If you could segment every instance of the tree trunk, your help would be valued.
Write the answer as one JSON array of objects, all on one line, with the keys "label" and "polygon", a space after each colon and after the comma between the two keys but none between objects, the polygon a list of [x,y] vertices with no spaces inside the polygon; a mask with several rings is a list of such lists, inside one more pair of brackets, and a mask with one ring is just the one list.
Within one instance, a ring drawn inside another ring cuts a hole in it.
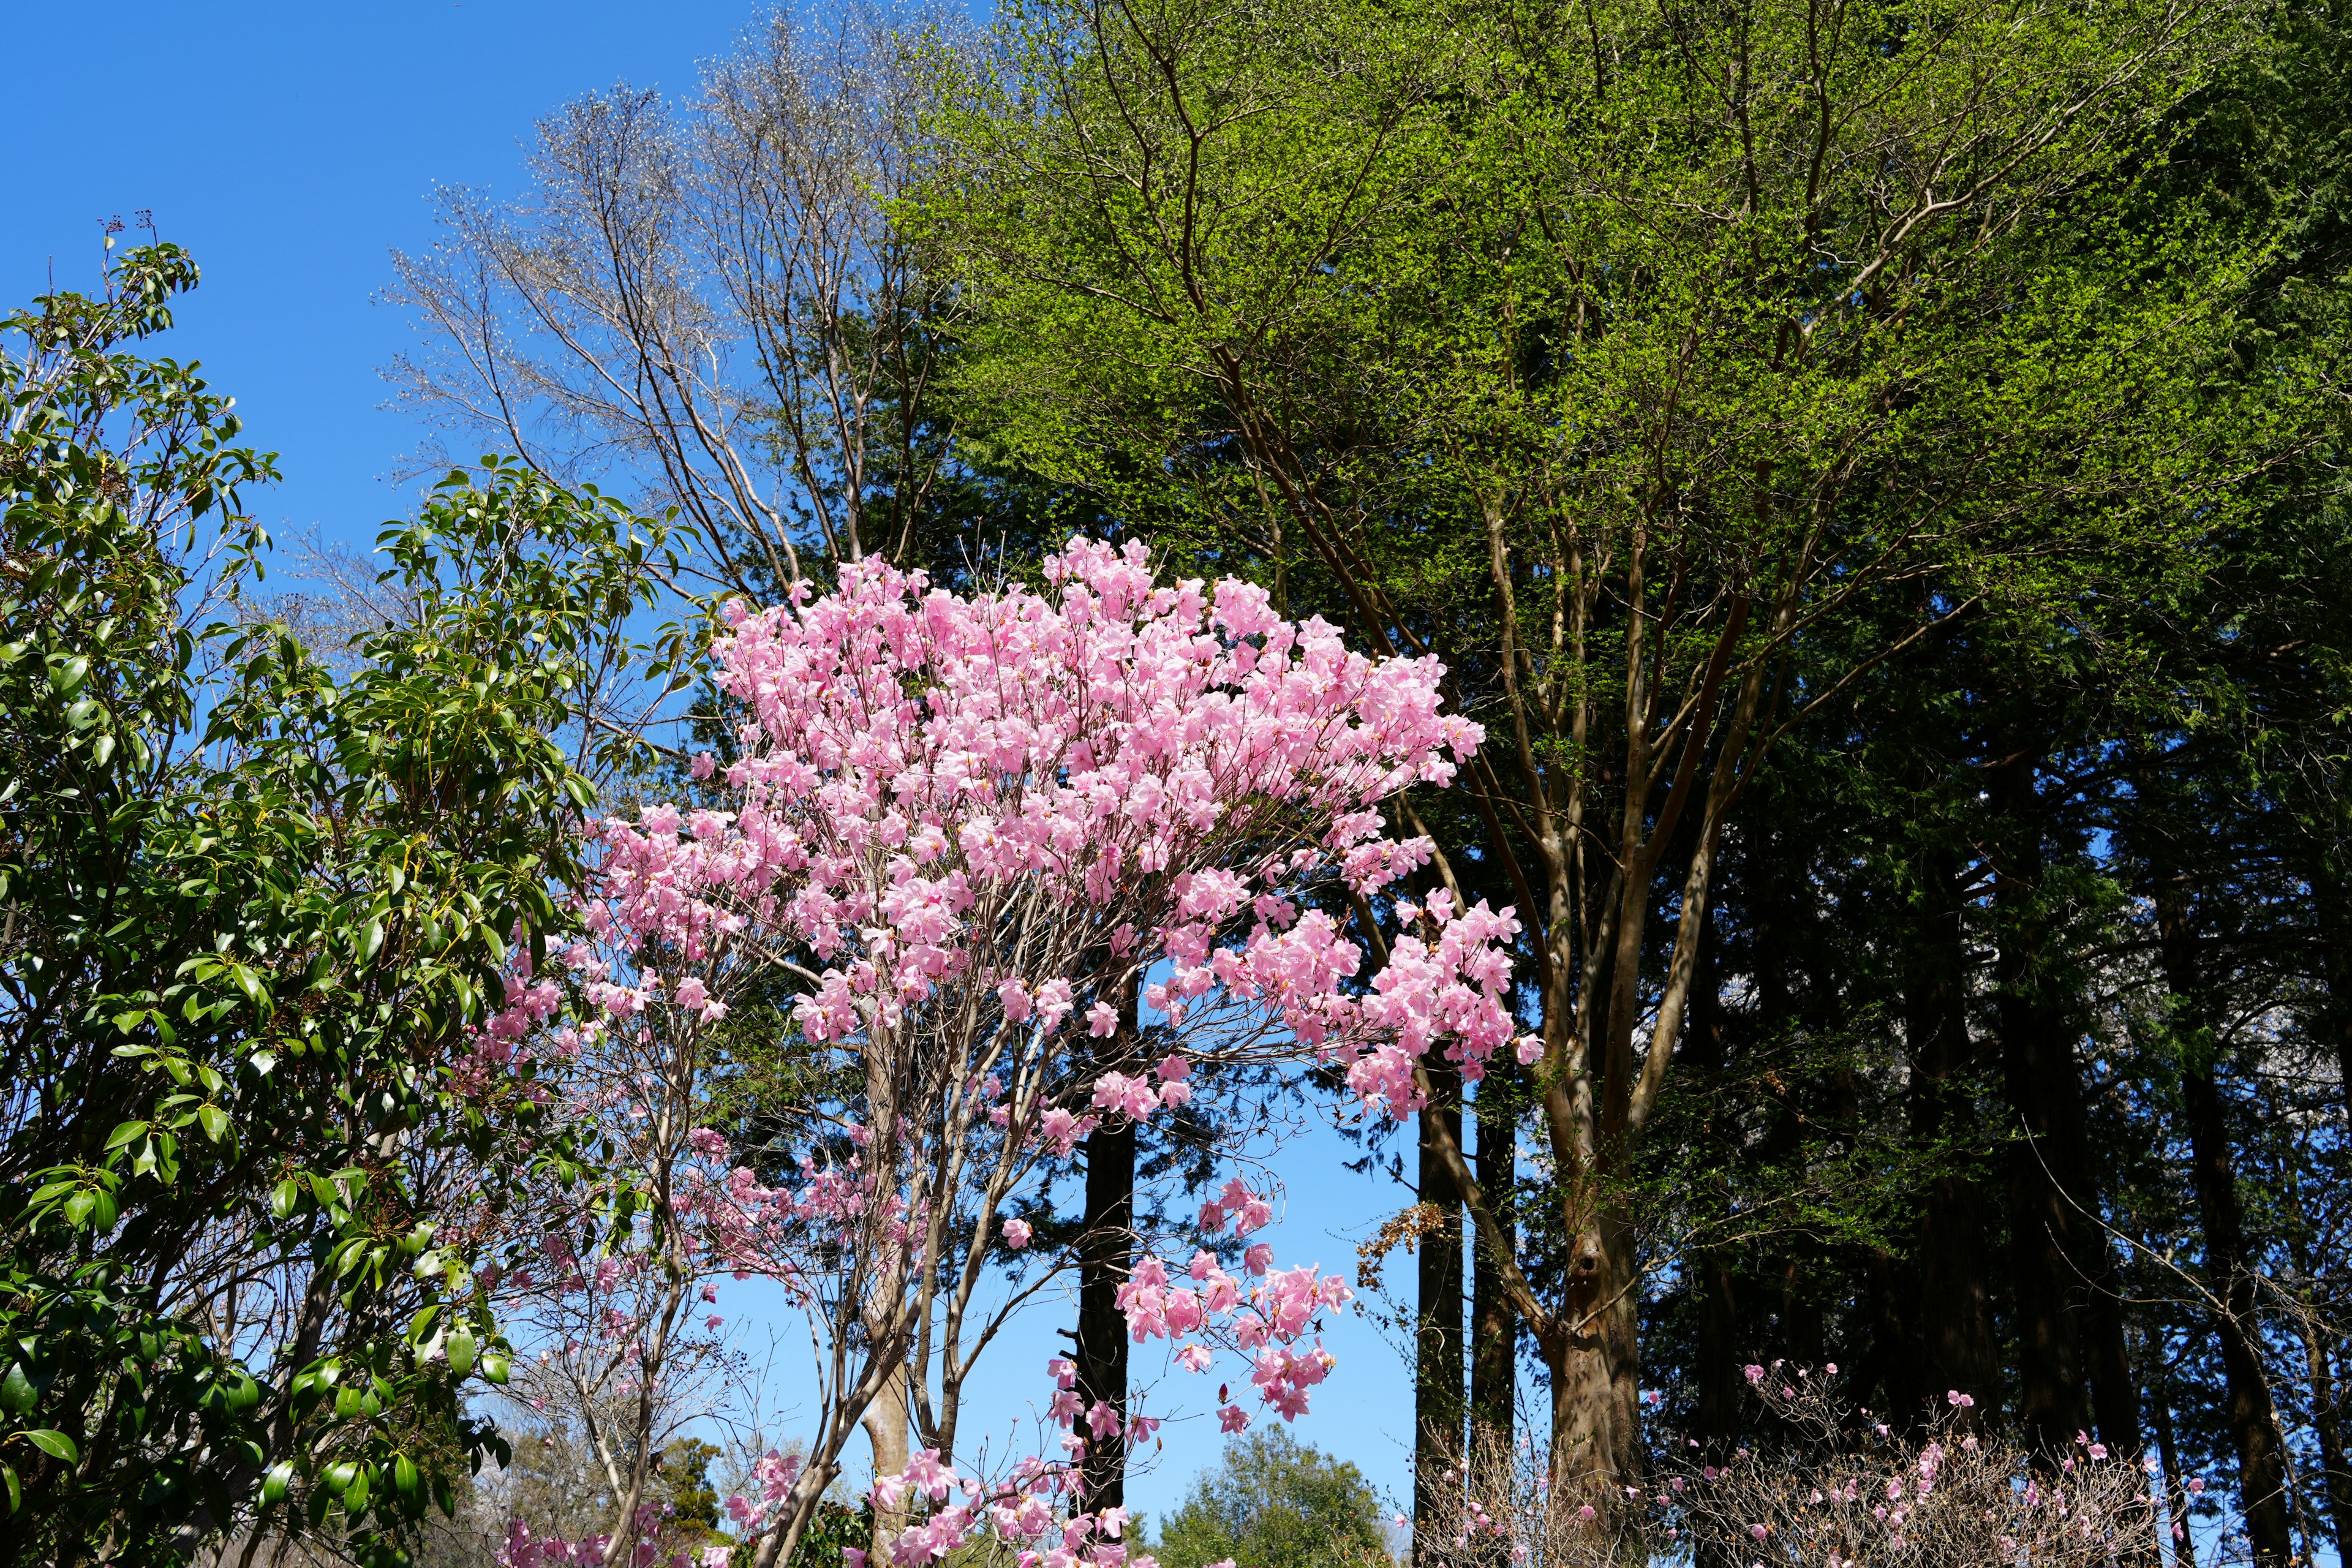
[{"label": "tree trunk", "polygon": [[[1693,1254],[1690,1279],[1699,1305],[1694,1375],[1698,1387],[1694,1434],[1711,1454],[1730,1451],[1741,1428],[1740,1328],[1733,1249],[1726,1245],[1698,1247]],[[1699,978],[1694,988],[1690,1027],[1683,1049],[1704,1104],[1715,1106],[1727,1103],[1721,1079],[1727,1055],[1720,998],[1717,942],[1711,925],[1698,960]],[[1735,1124],[1709,1114],[1698,1136],[1708,1146],[1734,1150]],[[1718,1173],[1710,1212],[1729,1221],[1732,1202],[1728,1182]]]},{"label": "tree trunk", "polygon": [[[1099,1129],[1086,1140],[1086,1228],[1080,1239],[1080,1290],[1076,1351],[1076,1387],[1084,1406],[1075,1427],[1087,1439],[1081,1461],[1081,1509],[1088,1512],[1123,1505],[1129,1338],[1115,1297],[1131,1269],[1137,1148],[1135,1123],[1122,1120],[1118,1125]],[[1108,1435],[1097,1436],[1087,1419],[1097,1405],[1108,1405],[1118,1417],[1118,1426]]]},{"label": "tree trunk", "polygon": [[[860,1418],[871,1447],[874,1476],[903,1473],[909,1459],[908,1370],[902,1361]],[[872,1562],[887,1563],[890,1545],[907,1526],[907,1510],[903,1501],[891,1509],[876,1506],[871,1547]]]},{"label": "tree trunk", "polygon": [[[1507,1439],[1515,1432],[1517,1319],[1504,1289],[1499,1264],[1491,1246],[1473,1238],[1473,1331],[1471,1407],[1473,1425]],[[1510,1201],[1516,1180],[1517,1149],[1516,1068],[1499,1064],[1480,1084],[1476,1104],[1478,1185],[1496,1207],[1506,1240],[1515,1245],[1517,1235]]]},{"label": "tree trunk", "polygon": [[2168,1378],[2158,1377],[2153,1384],[2153,1403],[2159,1457],[2165,1489],[2165,1508],[2174,1568],[2196,1568],[2195,1546],[2187,1527],[2189,1500],[2184,1482],[2170,1410]]},{"label": "tree trunk", "polygon": [[2249,1258],[2222,1097],[2216,1074],[2218,1044],[2211,1033],[2191,894],[2175,845],[2186,823],[2159,816],[2149,825],[2142,848],[2151,870],[2159,942],[2181,1067],[2181,1099],[2209,1273],[2221,1301],[2214,1321],[2224,1365],[2227,1417],[2240,1457],[2242,1508],[2256,1563],[2281,1568],[2294,1557],[2284,1448],[2255,1336],[2256,1282]]},{"label": "tree trunk", "polygon": [[2039,749],[2011,737],[2004,742],[2011,754],[1988,778],[1995,809],[2002,819],[1992,902],[2000,927],[1996,1011],[2009,1108],[2026,1135],[2012,1147],[2010,1195],[2021,1417],[2031,1445],[2053,1459],[2071,1452],[2075,1433],[2091,1425],[2083,1312],[2087,1279],[2076,1260],[2089,1253],[2081,1234],[2096,1202],[2087,1177],[2087,1141],[2073,1022],[2046,970],[2053,957],[2044,886],[2044,812],[2034,780]]},{"label": "tree trunk", "polygon": [[2182,1096],[2209,1268],[2223,1304],[2214,1320],[2225,1372],[2226,1414],[2240,1456],[2242,1507],[2257,1563],[2282,1568],[2293,1554],[2284,1447],[2255,1338],[2256,1283],[2247,1254],[2231,1149],[2209,1045],[2190,1043],[2182,1075]]},{"label": "tree trunk", "polygon": [[1905,956],[1905,1028],[1911,1069],[1909,1119],[1913,1146],[1936,1163],[1922,1200],[1916,1236],[1920,1375],[1909,1384],[1913,1398],[1958,1392],[1975,1398],[1972,1426],[1991,1421],[2002,1382],[1987,1269],[1985,1205],[1978,1174],[1964,1163],[1973,1157],[1973,1106],[1965,1076],[1975,1053],[1966,1015],[1968,967],[1967,940],[1957,889],[1958,872],[1948,856],[1931,855],[1923,868],[1923,897],[1912,942]]},{"label": "tree trunk", "polygon": [[1614,1197],[1601,1200],[1598,1215],[1579,1230],[1562,1310],[1566,1322],[1553,1376],[1552,1440],[1554,1489],[1592,1490],[1606,1497],[1615,1483],[1642,1474],[1639,1419],[1639,1349],[1633,1224]]},{"label": "tree trunk", "polygon": [[1462,1195],[1441,1157],[1437,1139],[1440,1130],[1460,1147],[1460,1077],[1452,1065],[1433,1059],[1427,1068],[1432,1099],[1420,1114],[1417,1180],[1419,1202],[1440,1212],[1439,1220],[1423,1230],[1417,1250],[1417,1322],[1415,1350],[1415,1450],[1414,1489],[1416,1522],[1451,1512],[1451,1494],[1459,1489],[1453,1468],[1464,1452],[1465,1393],[1463,1342],[1464,1281]]},{"label": "tree trunk", "polygon": [[2352,1468],[2348,1468],[2344,1445],[2341,1407],[2336,1392],[2333,1361],[2326,1334],[2316,1321],[2306,1315],[2297,1324],[2305,1349],[2313,1424],[2317,1436],[2324,1486],[2329,1507],[2339,1563],[2352,1563]]}]

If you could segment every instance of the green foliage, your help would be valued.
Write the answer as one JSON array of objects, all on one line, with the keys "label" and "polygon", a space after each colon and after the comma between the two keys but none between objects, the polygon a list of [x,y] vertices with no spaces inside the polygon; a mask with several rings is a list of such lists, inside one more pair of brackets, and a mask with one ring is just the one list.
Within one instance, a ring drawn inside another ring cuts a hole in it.
[{"label": "green foliage", "polygon": [[436,1231],[457,1200],[499,1204],[509,1173],[567,1163],[561,1145],[520,1146],[537,1117],[529,1066],[488,1083],[467,1070],[469,1037],[515,968],[569,925],[562,897],[581,874],[573,824],[593,795],[558,737],[577,722],[576,690],[642,593],[662,535],[601,496],[564,494],[499,464],[445,479],[416,519],[381,536],[404,614],[363,643],[357,669],[340,680],[280,626],[239,615],[268,544],[241,492],[275,473],[193,368],[123,346],[169,323],[167,300],[197,281],[185,254],[161,244],[124,254],[102,300],[53,294],[5,323],[28,347],[0,360],[13,424],[0,456],[0,1326],[10,1347],[0,1424],[7,1552],[16,1559],[179,1562],[253,1511],[347,1530],[362,1553],[397,1553],[394,1539],[499,1441],[461,1411],[466,1380],[504,1381],[507,1350],[460,1241]]},{"label": "green foliage", "polygon": [[1187,1500],[1167,1521],[1154,1552],[1165,1568],[1197,1568],[1231,1559],[1241,1568],[1351,1568],[1391,1563],[1381,1526],[1379,1500],[1356,1467],[1299,1444],[1284,1430],[1270,1428],[1229,1443],[1219,1467],[1202,1476]]},{"label": "green foliage", "polygon": [[[789,1568],[838,1568],[844,1562],[843,1548],[868,1551],[874,1539],[875,1515],[870,1500],[856,1507],[830,1497],[820,1501],[791,1559]],[[749,1568],[751,1553],[746,1550],[737,1554],[737,1568]]]}]

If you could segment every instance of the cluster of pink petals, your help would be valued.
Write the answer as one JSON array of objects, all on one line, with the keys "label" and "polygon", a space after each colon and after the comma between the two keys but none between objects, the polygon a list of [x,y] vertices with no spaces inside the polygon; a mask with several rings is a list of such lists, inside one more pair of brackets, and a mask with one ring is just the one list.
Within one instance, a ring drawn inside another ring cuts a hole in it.
[{"label": "cluster of pink petals", "polygon": [[[509,1521],[505,1540],[496,1557],[501,1568],[603,1568],[611,1542],[608,1535],[593,1535],[575,1542],[535,1535],[522,1521]],[[660,1556],[656,1542],[661,1520],[669,1510],[664,1506],[648,1503],[639,1506],[634,1521],[636,1539],[628,1560],[633,1568],[654,1568]],[[703,1550],[695,1568],[725,1568],[729,1552],[722,1546]],[[694,1562],[686,1552],[672,1552],[666,1568],[688,1568]]]},{"label": "cluster of pink petals", "polygon": [[803,1464],[799,1455],[782,1455],[772,1448],[753,1464],[753,1479],[757,1485],[757,1497],[731,1494],[725,1500],[724,1508],[737,1531],[747,1536],[758,1532],[779,1503],[788,1497]]},{"label": "cluster of pink petals", "polygon": [[[1124,1508],[1111,1507],[1094,1513],[1064,1513],[1058,1500],[1077,1489],[1078,1473],[1068,1465],[1033,1458],[1023,1460],[1003,1482],[994,1485],[954,1473],[933,1448],[916,1454],[902,1473],[877,1478],[870,1495],[878,1507],[896,1508],[929,1498],[932,1511],[893,1540],[890,1559],[897,1568],[923,1568],[979,1540],[991,1537],[1014,1551],[1020,1568],[1157,1568],[1155,1557],[1130,1550],[1121,1541],[1129,1517]],[[851,1557],[851,1568],[863,1568],[863,1553]]]},{"label": "cluster of pink petals", "polygon": [[[855,1095],[819,1113],[845,1127],[854,1152],[812,1149],[776,1187],[730,1163],[727,1137],[705,1127],[679,1133],[667,1201],[705,1270],[781,1279],[804,1305],[816,1298],[799,1272],[862,1258],[870,1280],[912,1276],[968,1191],[931,1192],[920,1173],[950,1163],[908,1146],[947,1127],[1012,1172],[1070,1152],[1099,1128],[1176,1111],[1237,1036],[1340,1066],[1362,1104],[1400,1118],[1420,1108],[1416,1065],[1439,1049],[1474,1080],[1514,1036],[1508,955],[1520,930],[1511,910],[1399,901],[1397,882],[1429,862],[1427,842],[1386,836],[1380,803],[1414,783],[1445,783],[1483,737],[1475,723],[1441,711],[1439,664],[1351,653],[1328,624],[1285,622],[1250,584],[1156,583],[1144,549],[1075,540],[1044,564],[1048,588],[955,596],[877,560],[845,566],[836,590],[756,612],[730,604],[715,650],[720,690],[749,719],[725,775],[698,758],[707,805],[656,804],[597,826],[603,881],[581,911],[593,938],[562,955],[588,1011],[555,1030],[555,988],[520,978],[476,1050],[484,1064],[505,1063],[537,1030],[581,1076],[600,1044],[614,1057],[719,1021],[736,972],[797,972],[793,1018],[806,1040],[873,1063],[946,1054],[939,1102],[862,1128]],[[1241,1354],[1265,1405],[1295,1417],[1334,1363],[1300,1336],[1353,1293],[1312,1268],[1278,1271],[1263,1242],[1245,1246],[1237,1279],[1203,1250],[1179,1281],[1157,1258],[1139,1262],[1118,1300],[1136,1341],[1164,1337],[1180,1365],[1202,1371],[1220,1347]],[[1019,1543],[1028,1568],[1137,1568],[1108,1518],[1052,1525],[1040,1490],[1066,1489],[1066,1466],[1035,1459],[1010,1488],[982,1489],[917,1461],[895,1483],[937,1505],[898,1545],[901,1564],[937,1560],[982,1530]],[[614,1122],[655,1125],[659,1075],[610,1071],[573,1108]],[[1388,899],[1405,926],[1378,969],[1331,911],[1336,889]],[[637,1331],[627,1278],[555,1258],[557,1282],[605,1297],[608,1337]],[[1236,1180],[1202,1209],[1203,1227],[1245,1238],[1272,1221],[1271,1205]],[[774,1528],[793,1479],[771,1465],[758,1497],[729,1500],[739,1527]],[[1137,1000],[1169,1043],[1150,1065],[1117,1053]],[[1066,1448],[1120,1414],[1082,1410],[1066,1382],[1054,1402]],[[1045,909],[1071,933],[1060,948],[1002,940],[1026,911]],[[1018,1252],[1031,1227],[1008,1219],[998,1233]],[[1219,1423],[1235,1432],[1250,1415],[1226,1401]]]},{"label": "cluster of pink petals", "polygon": [[[950,981],[974,980],[1008,1024],[1053,1034],[1077,1008],[1061,974],[971,973],[970,918],[1036,883],[1063,904],[1112,907],[1150,885],[1151,922],[1121,926],[1138,968],[1163,959],[1171,972],[1146,1000],[1175,1019],[1210,990],[1272,1011],[1305,1045],[1378,1037],[1415,1057],[1444,1035],[1473,1063],[1509,1038],[1507,947],[1517,924],[1485,909],[1447,921],[1435,942],[1409,939],[1360,1005],[1347,994],[1364,956],[1324,913],[1299,914],[1294,893],[1326,875],[1373,892],[1426,861],[1427,844],[1383,837],[1377,802],[1413,782],[1446,780],[1481,735],[1475,724],[1441,712],[1435,661],[1365,658],[1323,622],[1281,622],[1259,588],[1236,581],[1156,585],[1143,551],[1076,540],[1045,568],[1057,591],[956,597],[878,562],[852,566],[836,593],[752,614],[732,607],[733,634],[718,642],[721,688],[756,717],[727,776],[735,810],[653,806],[603,829],[607,919],[635,945],[657,937],[698,962],[728,936],[756,928],[769,943],[808,952],[823,967],[795,1007],[803,1030],[820,1042],[885,1031]],[[1293,848],[1255,866],[1230,865],[1239,805],[1293,825]],[[646,1005],[645,987],[606,986],[608,1012]],[[1082,1021],[1096,1037],[1116,1029],[1116,1011],[1098,1000]],[[1116,1088],[1121,1114],[1149,1114],[1142,1093]]]}]

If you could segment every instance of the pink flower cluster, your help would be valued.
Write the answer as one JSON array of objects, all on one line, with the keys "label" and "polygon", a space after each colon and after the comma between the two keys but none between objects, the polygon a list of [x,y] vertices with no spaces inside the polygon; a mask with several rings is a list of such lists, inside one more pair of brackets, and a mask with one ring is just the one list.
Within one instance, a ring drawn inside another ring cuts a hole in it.
[{"label": "pink flower cluster", "polygon": [[[698,758],[700,805],[657,804],[597,826],[602,882],[581,913],[593,939],[562,954],[585,1012],[558,1030],[553,987],[522,982],[485,1032],[484,1066],[505,1063],[535,1029],[550,1032],[573,1091],[566,1110],[640,1152],[637,1191],[665,1191],[687,1269],[780,1279],[803,1305],[854,1297],[866,1312],[965,1273],[932,1251],[1032,1241],[1029,1223],[998,1217],[1042,1167],[1100,1129],[1180,1110],[1229,1063],[1337,1062],[1360,1104],[1398,1118],[1418,1110],[1417,1064],[1441,1049],[1474,1081],[1512,1037],[1509,952],[1520,931],[1512,910],[1399,898],[1399,880],[1429,862],[1427,841],[1385,834],[1381,802],[1415,783],[1444,784],[1482,737],[1477,725],[1441,710],[1437,661],[1366,658],[1324,622],[1286,623],[1250,584],[1156,583],[1145,550],[1075,540],[1044,564],[1047,588],[955,596],[876,560],[845,567],[837,590],[756,612],[730,604],[714,649],[719,687],[748,721],[726,770]],[[1312,1268],[1279,1271],[1256,1242],[1231,1275],[1205,1250],[1180,1276],[1146,1257],[1119,1293],[1130,1331],[1195,1372],[1232,1349],[1267,1407],[1295,1417],[1334,1362],[1300,1338],[1352,1292]],[[695,1051],[735,996],[788,978],[800,1037],[855,1071],[817,1074],[798,1173],[771,1188],[740,1166],[692,1100]],[[1029,1568],[1136,1568],[1111,1517],[1053,1526],[1038,1489],[1065,1489],[1066,1465],[1034,1459],[1007,1489],[959,1480],[933,1458],[893,1480],[939,1505],[898,1544],[901,1563],[935,1560],[981,1529],[1019,1542]],[[602,1297],[611,1340],[644,1331],[626,1261],[583,1266],[549,1247],[562,1288]],[[808,1491],[771,1455],[758,1497],[729,1500],[745,1531],[779,1529]],[[1066,1377],[1053,1403],[1065,1447],[1157,1423],[1079,1403]],[[1245,1239],[1272,1220],[1271,1205],[1237,1179],[1202,1208],[1203,1228]],[[1402,926],[1378,968],[1337,910],[1379,899]],[[1220,1425],[1238,1431],[1251,1417],[1220,1393]]]},{"label": "pink flower cluster", "polygon": [[[902,1473],[877,1478],[870,1494],[877,1506],[892,1510],[928,1497],[932,1511],[893,1540],[890,1559],[899,1568],[922,1568],[987,1535],[1014,1549],[1020,1568],[1158,1568],[1155,1557],[1132,1551],[1121,1542],[1128,1521],[1127,1510],[1116,1506],[1093,1513],[1063,1514],[1055,1500],[1076,1490],[1079,1479],[1073,1467],[1034,1458],[1022,1460],[1004,1482],[992,1486],[974,1478],[957,1475],[932,1448],[914,1455]],[[851,1568],[864,1568],[862,1552],[851,1561]]]},{"label": "pink flower cluster", "polygon": [[[1365,1060],[1359,1092],[1408,1108],[1398,1068],[1444,1035],[1474,1067],[1510,1037],[1507,945],[1518,929],[1511,915],[1431,901],[1432,939],[1407,936],[1360,1001],[1349,994],[1364,957],[1329,916],[1298,902],[1325,876],[1373,893],[1426,861],[1426,843],[1384,837],[1377,801],[1416,781],[1444,782],[1481,735],[1475,723],[1440,713],[1435,661],[1364,658],[1321,621],[1281,622],[1261,590],[1234,580],[1157,586],[1142,551],[1075,540],[1045,566],[1057,593],[951,596],[877,562],[852,566],[837,593],[753,614],[731,605],[732,635],[718,641],[721,688],[756,717],[727,776],[735,810],[652,808],[604,826],[605,905],[587,912],[633,947],[657,937],[699,963],[730,937],[756,930],[766,945],[805,950],[823,966],[795,1005],[803,1029],[819,1042],[889,1033],[944,984],[971,983],[1006,1026],[1050,1036],[1083,1006],[1088,1035],[1105,1038],[1118,1026],[1109,998],[1075,995],[1066,952],[1045,973],[1005,967],[983,930],[1023,893],[1105,912],[1106,948],[1126,973],[1170,966],[1144,999],[1175,1023],[1208,994],[1268,1010],[1300,1042]],[[1097,1109],[1139,1117],[1190,1092],[1120,1077],[1092,1100]],[[607,1011],[645,1005],[649,988],[606,985]],[[707,1016],[710,994],[679,986],[671,1004]]]},{"label": "pink flower cluster", "polygon": [[[521,1520],[509,1521],[505,1540],[496,1557],[500,1568],[602,1568],[611,1544],[610,1536],[593,1535],[575,1542],[536,1536]],[[654,1568],[660,1556],[657,1541],[661,1521],[669,1510],[662,1505],[647,1503],[639,1506],[634,1521],[636,1539],[628,1561],[634,1568]],[[706,1548],[696,1561],[683,1551],[671,1553],[666,1568],[726,1568],[729,1552],[723,1547]]]},{"label": "pink flower cluster", "polygon": [[788,1497],[803,1464],[799,1455],[782,1455],[772,1448],[753,1464],[753,1477],[759,1494],[752,1498],[732,1493],[725,1500],[724,1507],[736,1531],[747,1537],[757,1534],[780,1502]]},{"label": "pink flower cluster", "polygon": [[[1167,1264],[1149,1255],[1139,1261],[1115,1297],[1136,1343],[1168,1338],[1179,1363],[1196,1373],[1210,1365],[1211,1350],[1195,1337],[1217,1331],[1222,1340],[1252,1357],[1251,1382],[1265,1401],[1287,1421],[1307,1411],[1309,1389],[1324,1381],[1336,1360],[1319,1345],[1302,1352],[1295,1344],[1320,1312],[1345,1308],[1354,1292],[1338,1275],[1320,1275],[1313,1266],[1285,1271],[1271,1268],[1271,1249],[1261,1243],[1245,1249],[1244,1270],[1261,1281],[1246,1289],[1206,1249],[1196,1250],[1183,1275],[1189,1283],[1172,1283]],[[1241,1235],[1270,1217],[1270,1207],[1235,1179],[1203,1210],[1203,1227],[1213,1233],[1221,1228],[1227,1215],[1236,1215]],[[1247,1414],[1228,1404],[1219,1413],[1223,1430],[1236,1432],[1247,1425]],[[1066,1425],[1076,1407],[1057,1398],[1051,1413]]]}]

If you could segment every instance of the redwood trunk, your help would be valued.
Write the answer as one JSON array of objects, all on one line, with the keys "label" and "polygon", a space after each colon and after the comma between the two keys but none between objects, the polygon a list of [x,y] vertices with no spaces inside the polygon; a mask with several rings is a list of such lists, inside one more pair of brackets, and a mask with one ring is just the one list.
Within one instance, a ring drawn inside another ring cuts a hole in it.
[{"label": "redwood trunk", "polygon": [[1973,1396],[1976,1425],[1992,1419],[2002,1381],[1988,1280],[1985,1205],[1978,1173],[1970,1167],[1974,1112],[1966,1075],[1975,1055],[1966,1014],[1968,963],[1966,935],[1957,892],[1958,870],[1946,857],[1931,856],[1924,868],[1924,892],[1914,939],[1906,957],[1905,1027],[1911,1065],[1910,1130],[1914,1146],[1936,1163],[1924,1195],[1916,1238],[1921,1374],[1911,1389],[1931,1400],[1955,1391]]},{"label": "redwood trunk", "polygon": [[[1504,1290],[1500,1270],[1491,1245],[1476,1240],[1473,1256],[1472,1420],[1477,1427],[1509,1438],[1515,1426],[1517,1320]],[[1491,1072],[1480,1084],[1476,1106],[1478,1187],[1496,1206],[1505,1244],[1517,1245],[1510,1199],[1516,1180],[1517,1142],[1516,1077],[1506,1068]]]},{"label": "redwood trunk", "polygon": [[1462,1194],[1440,1156],[1440,1131],[1460,1148],[1459,1074],[1448,1064],[1433,1060],[1428,1070],[1432,1100],[1420,1114],[1417,1184],[1420,1203],[1437,1211],[1438,1220],[1423,1230],[1417,1251],[1417,1301],[1414,1492],[1416,1522],[1453,1512],[1450,1494],[1459,1490],[1454,1468],[1463,1454],[1465,1418],[1463,1332],[1464,1291]]},{"label": "redwood trunk", "polygon": [[2101,1430],[2110,1444],[2130,1453],[2137,1448],[2137,1420],[2125,1418],[2135,1402],[2123,1353],[2120,1312],[2115,1310],[2112,1259],[2092,1217],[2099,1208],[2091,1170],[2074,1011],[2050,972],[2057,958],[2044,886],[2045,810],[2035,787],[2037,751],[2010,739],[2011,757],[1990,772],[1990,794],[2003,820],[1993,900],[2000,928],[1996,1012],[2010,1110],[2026,1135],[2013,1146],[2011,1171],[2011,1238],[2019,1353],[2020,1415],[2033,1446],[2053,1459],[2072,1451],[2076,1433],[2093,1425],[2090,1387],[2095,1357],[2114,1431]]}]

